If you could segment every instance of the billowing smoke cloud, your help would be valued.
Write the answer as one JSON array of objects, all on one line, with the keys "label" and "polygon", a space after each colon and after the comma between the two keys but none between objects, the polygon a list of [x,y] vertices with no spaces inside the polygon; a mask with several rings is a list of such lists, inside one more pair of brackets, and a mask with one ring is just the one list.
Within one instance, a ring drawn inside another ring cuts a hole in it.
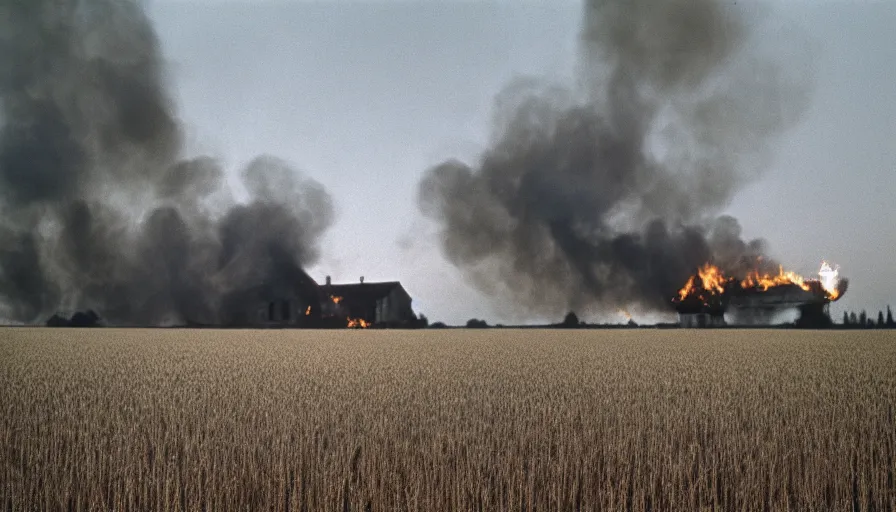
[{"label": "billowing smoke cloud", "polygon": [[110,322],[123,324],[222,323],[237,321],[247,313],[248,299],[276,281],[305,278],[301,267],[316,261],[318,239],[334,218],[330,195],[318,184],[273,157],[258,157],[242,171],[241,178],[249,193],[248,201],[236,203],[230,195],[223,170],[210,158],[183,159],[181,151],[182,135],[166,91],[159,43],[150,22],[137,0],[84,0],[75,2],[0,0],[0,227],[0,317],[25,322],[42,321],[57,310],[94,309]]},{"label": "billowing smoke cloud", "polygon": [[419,187],[421,211],[440,223],[444,254],[483,290],[500,299],[510,297],[519,307],[556,315],[566,308],[603,308],[634,304],[667,311],[671,298],[698,266],[712,260],[732,274],[774,266],[760,240],[743,241],[739,223],[729,216],[716,217],[742,185],[756,178],[767,161],[771,143],[796,121],[809,103],[806,80],[764,56],[750,36],[749,27],[728,2],[705,0],[656,2],[652,0],[587,0],[583,16],[581,81],[583,92],[530,80],[512,84],[497,97],[493,139],[474,166],[452,159],[427,171]]}]

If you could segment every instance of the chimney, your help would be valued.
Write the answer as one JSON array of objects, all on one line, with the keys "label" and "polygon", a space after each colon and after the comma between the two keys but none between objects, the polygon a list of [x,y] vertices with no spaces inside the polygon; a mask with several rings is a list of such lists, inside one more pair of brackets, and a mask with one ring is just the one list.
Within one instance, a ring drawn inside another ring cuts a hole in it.
[{"label": "chimney", "polygon": [[363,284],[364,280],[364,276],[361,276],[360,279],[360,283]]},{"label": "chimney", "polygon": [[331,276],[327,275],[326,278],[326,284],[327,286],[331,285]]}]

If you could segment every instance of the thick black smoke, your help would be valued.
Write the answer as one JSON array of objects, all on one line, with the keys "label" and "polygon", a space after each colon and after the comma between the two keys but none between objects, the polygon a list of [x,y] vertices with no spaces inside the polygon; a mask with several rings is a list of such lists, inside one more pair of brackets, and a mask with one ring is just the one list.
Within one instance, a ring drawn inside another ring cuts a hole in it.
[{"label": "thick black smoke", "polygon": [[739,223],[732,217],[716,217],[739,187],[759,174],[772,143],[804,111],[808,92],[802,77],[787,76],[784,68],[761,56],[747,26],[726,1],[587,0],[584,13],[581,78],[584,93],[531,81],[514,84],[498,95],[492,142],[475,165],[450,160],[427,171],[419,187],[421,211],[440,222],[443,250],[451,262],[466,271],[473,282],[495,297],[510,296],[519,306],[555,315],[569,308],[606,307],[634,304],[663,310],[697,266],[713,260],[731,274],[772,266],[761,241],[743,242]]},{"label": "thick black smoke", "polygon": [[48,0],[0,0],[0,305],[0,318],[28,322],[42,321],[58,310],[94,309],[112,324],[226,323],[247,313],[245,298],[280,279],[303,277],[301,267],[317,259],[316,241],[332,222],[333,212],[329,194],[316,182],[304,177],[273,157],[259,157],[243,170],[242,179],[251,197],[242,204],[231,199],[222,169],[210,158],[182,159],[182,135],[166,91],[159,42],[145,12],[136,0],[87,0],[64,2]]}]

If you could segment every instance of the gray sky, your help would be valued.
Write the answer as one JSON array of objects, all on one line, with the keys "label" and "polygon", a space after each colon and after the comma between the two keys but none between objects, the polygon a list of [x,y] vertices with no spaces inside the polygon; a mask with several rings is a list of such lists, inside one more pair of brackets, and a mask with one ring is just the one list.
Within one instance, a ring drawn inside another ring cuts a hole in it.
[{"label": "gray sky", "polygon": [[[515,320],[506,310],[495,309],[439,254],[434,226],[420,218],[416,203],[417,182],[426,168],[454,156],[471,162],[487,142],[493,97],[513,77],[527,73],[568,82],[573,72],[581,6],[574,2],[529,3],[419,2],[377,3],[261,1],[169,0],[150,4],[170,67],[174,94],[188,134],[190,152],[213,155],[233,171],[259,153],[269,153],[287,159],[324,184],[337,202],[338,219],[323,241],[321,262],[308,271],[321,282],[328,273],[336,281],[400,279],[414,298],[415,309],[434,319],[458,324],[473,316],[495,322]],[[896,102],[893,73],[896,69],[896,2],[780,2],[772,4],[770,41],[780,41],[781,53],[793,52],[788,36],[803,34],[814,57],[815,86],[810,110],[777,147],[775,157],[760,180],[741,191],[726,211],[740,219],[747,237],[767,238],[772,254],[794,270],[813,275],[823,258],[839,264],[851,281],[848,295],[831,310],[838,318],[844,308],[876,311],[896,301],[896,223],[892,218],[896,193]]]}]

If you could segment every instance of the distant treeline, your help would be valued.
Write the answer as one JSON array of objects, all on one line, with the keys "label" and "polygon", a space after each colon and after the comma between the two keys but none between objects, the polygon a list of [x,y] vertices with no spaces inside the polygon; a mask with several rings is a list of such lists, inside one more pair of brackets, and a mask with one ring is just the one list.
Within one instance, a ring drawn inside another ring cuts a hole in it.
[{"label": "distant treeline", "polygon": [[98,315],[92,310],[88,310],[83,312],[77,312],[69,317],[59,313],[54,314],[45,324],[49,327],[100,327],[103,325]]},{"label": "distant treeline", "polygon": [[[474,318],[467,321],[464,327],[476,329],[512,327],[553,328],[609,328],[613,329],[641,327],[631,319],[626,324],[589,324],[580,320],[575,313],[569,312],[561,322],[535,326],[506,326],[502,324],[491,325],[485,320]],[[837,325],[827,324],[827,327],[858,329],[896,328],[896,324],[891,308],[887,305],[886,312],[880,310],[876,317],[867,315],[866,311],[857,312],[844,312],[841,323]],[[45,324],[49,327],[100,327],[104,324],[98,315],[92,310],[81,312],[75,312],[71,317],[58,313],[52,316]],[[425,315],[421,314],[410,328],[445,328],[450,327],[441,321],[430,324]],[[643,327],[666,328],[675,328],[680,325],[676,323],[662,323]],[[794,327],[790,323],[772,327]]]},{"label": "distant treeline", "polygon": [[877,328],[896,328],[891,308],[888,304],[886,310],[886,314],[882,311],[878,312],[876,319],[872,316],[869,316],[864,310],[857,314],[854,312],[844,312],[841,325],[848,328],[864,329]]},{"label": "distant treeline", "polygon": [[[470,329],[501,328],[587,328],[593,329],[602,328],[610,329],[627,328],[636,328],[640,325],[630,319],[626,324],[590,324],[580,320],[574,312],[569,312],[561,322],[541,325],[514,325],[508,326],[501,324],[490,325],[484,320],[476,318],[469,319],[463,327]],[[432,328],[444,328],[451,327],[442,322],[434,322],[427,327]],[[678,327],[678,323],[671,323],[667,324],[661,324],[651,325],[648,327]]]},{"label": "distant treeline", "polygon": [[[876,318],[868,315],[865,311],[859,313],[851,312],[844,312],[842,323],[834,324],[826,313],[822,320],[818,318],[801,318],[795,322],[782,323],[773,325],[753,326],[729,325],[724,327],[733,329],[754,328],[809,328],[814,329],[837,328],[864,329],[896,328],[896,323],[889,305],[885,311],[879,311]],[[590,324],[579,320],[575,313],[569,312],[561,322],[541,325],[513,326],[506,326],[501,324],[491,325],[484,320],[473,318],[467,321],[463,327],[470,329],[499,328],[507,327],[520,328],[524,327],[537,328],[561,328],[610,329],[647,327],[652,328],[680,328],[679,322],[663,323],[642,326],[631,320],[624,324]],[[441,322],[436,322],[428,326],[432,328],[442,328],[451,327]]]},{"label": "distant treeline", "polygon": [[[109,326],[94,310],[85,310],[69,315],[57,312],[44,323],[46,327],[104,327]],[[411,321],[395,326],[387,324],[373,327],[395,327],[409,329],[419,329],[429,327],[429,322],[425,315],[421,314]],[[217,329],[230,327],[241,328],[250,327],[245,325],[229,326],[202,324],[188,322],[188,323],[166,327],[199,329],[197,328],[213,328]],[[340,318],[338,324],[322,324],[314,326],[314,328],[348,328]],[[152,328],[161,327],[153,325],[131,325],[130,327]]]}]

